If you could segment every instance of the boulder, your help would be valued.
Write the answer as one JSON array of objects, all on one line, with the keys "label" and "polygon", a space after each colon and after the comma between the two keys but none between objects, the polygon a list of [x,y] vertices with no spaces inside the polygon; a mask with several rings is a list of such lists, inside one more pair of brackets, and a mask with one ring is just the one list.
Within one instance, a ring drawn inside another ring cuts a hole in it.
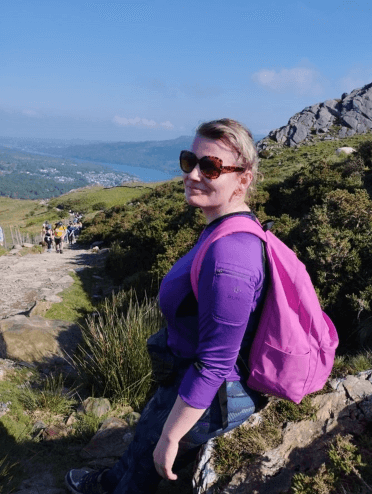
[{"label": "boulder", "polygon": [[354,148],[350,147],[341,147],[336,150],[336,154],[339,155],[342,153],[343,153],[347,155],[351,154],[357,151]]},{"label": "boulder", "polygon": [[26,243],[26,242],[22,244],[22,247],[29,248],[31,248],[35,245],[31,243]]},{"label": "boulder", "polygon": [[38,316],[15,315],[6,319],[0,320],[0,358],[4,358],[24,361],[34,363],[39,363],[44,362],[56,364],[65,362],[65,357],[66,353],[72,355],[81,339],[81,330],[78,325],[59,320],[48,320]]},{"label": "boulder", "polygon": [[81,403],[77,411],[80,413],[90,414],[97,417],[101,417],[111,410],[111,406],[109,400],[105,398],[99,398],[89,397]]},{"label": "boulder", "polygon": [[132,440],[134,433],[125,420],[113,417],[104,421],[101,427],[86,447],[81,450],[80,454],[83,459],[106,458],[115,457],[120,458]]}]

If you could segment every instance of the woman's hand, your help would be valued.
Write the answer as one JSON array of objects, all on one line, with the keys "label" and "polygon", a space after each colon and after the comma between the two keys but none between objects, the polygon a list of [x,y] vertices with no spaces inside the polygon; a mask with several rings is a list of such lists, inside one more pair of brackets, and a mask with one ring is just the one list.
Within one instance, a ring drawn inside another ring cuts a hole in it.
[{"label": "woman's hand", "polygon": [[173,473],[172,469],[178,450],[178,441],[173,441],[169,438],[162,435],[159,440],[153,454],[154,461],[155,467],[159,475],[165,479],[172,480],[177,480],[177,475]]},{"label": "woman's hand", "polygon": [[159,475],[166,479],[173,480],[177,480],[177,475],[173,473],[172,469],[179,447],[179,442],[185,434],[189,431],[202,415],[206,409],[197,409],[192,407],[187,404],[178,396],[174,405],[165,423],[162,433],[154,451],[153,455],[155,467]]}]

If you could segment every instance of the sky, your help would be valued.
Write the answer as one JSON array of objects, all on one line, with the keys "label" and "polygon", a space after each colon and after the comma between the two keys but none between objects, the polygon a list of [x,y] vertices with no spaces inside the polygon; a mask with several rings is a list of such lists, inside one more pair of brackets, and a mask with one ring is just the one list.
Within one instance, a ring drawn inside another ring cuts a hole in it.
[{"label": "sky", "polygon": [[270,130],[286,125],[290,117],[307,106],[329,99],[338,98],[344,93],[372,82],[372,1],[356,1],[318,0],[289,2],[236,0],[121,0],[117,1],[53,0],[2,0],[0,20],[0,136],[120,141],[164,140],[192,134],[201,122],[224,117],[233,118],[248,126],[255,135],[267,135]]}]

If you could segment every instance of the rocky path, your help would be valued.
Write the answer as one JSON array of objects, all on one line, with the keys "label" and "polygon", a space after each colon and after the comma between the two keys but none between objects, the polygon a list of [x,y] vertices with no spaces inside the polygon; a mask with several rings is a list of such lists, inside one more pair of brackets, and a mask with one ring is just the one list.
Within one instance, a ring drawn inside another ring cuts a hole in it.
[{"label": "rocky path", "polygon": [[29,254],[22,256],[15,249],[8,254],[0,257],[0,319],[4,319],[16,314],[30,311],[38,301],[57,302],[62,300],[56,295],[72,284],[73,280],[69,274],[73,271],[77,271],[86,267],[96,265],[102,265],[104,256],[82,248],[77,243],[72,246],[65,248],[62,254],[58,254],[54,251],[50,253],[46,251],[41,254]]}]

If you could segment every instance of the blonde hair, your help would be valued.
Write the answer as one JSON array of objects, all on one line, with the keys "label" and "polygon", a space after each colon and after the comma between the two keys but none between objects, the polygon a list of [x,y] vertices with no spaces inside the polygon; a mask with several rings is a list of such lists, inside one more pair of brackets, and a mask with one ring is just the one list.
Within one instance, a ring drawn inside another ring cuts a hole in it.
[{"label": "blonde hair", "polygon": [[238,154],[237,166],[242,166],[245,170],[250,170],[252,174],[252,181],[249,187],[250,191],[254,190],[258,177],[258,155],[254,141],[250,130],[235,120],[225,118],[203,123],[196,129],[196,135],[214,140],[220,140]]}]

